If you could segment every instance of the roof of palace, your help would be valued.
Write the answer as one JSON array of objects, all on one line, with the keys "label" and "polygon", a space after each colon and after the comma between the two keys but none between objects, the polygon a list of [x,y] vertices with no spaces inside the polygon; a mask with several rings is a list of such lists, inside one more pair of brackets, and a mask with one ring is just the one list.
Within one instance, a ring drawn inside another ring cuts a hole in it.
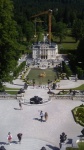
[{"label": "roof of palace", "polygon": [[39,43],[35,43],[31,46],[34,48],[46,47],[51,48],[55,48],[57,44],[55,43],[43,42],[37,42]]}]

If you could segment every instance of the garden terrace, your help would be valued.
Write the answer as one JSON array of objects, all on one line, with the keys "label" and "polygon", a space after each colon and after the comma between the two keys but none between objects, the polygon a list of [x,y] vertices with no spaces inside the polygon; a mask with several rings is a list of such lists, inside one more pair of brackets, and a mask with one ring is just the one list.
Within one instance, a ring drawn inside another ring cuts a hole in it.
[{"label": "garden terrace", "polygon": [[[54,81],[57,76],[56,77],[56,72],[52,69],[48,68],[50,69],[47,69],[43,70],[38,68],[38,69],[33,68],[33,70],[32,68],[27,77],[28,78],[27,82],[29,82],[34,79],[35,80],[35,84],[45,84],[49,81],[47,80]],[[39,76],[44,73],[45,71],[45,76],[41,77]]]}]

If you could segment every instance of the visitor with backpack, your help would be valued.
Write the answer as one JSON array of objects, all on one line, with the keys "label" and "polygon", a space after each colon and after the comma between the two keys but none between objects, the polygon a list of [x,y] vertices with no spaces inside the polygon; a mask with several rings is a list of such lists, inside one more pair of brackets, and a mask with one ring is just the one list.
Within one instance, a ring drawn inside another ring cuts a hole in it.
[{"label": "visitor with backpack", "polygon": [[46,111],[44,115],[45,119],[45,123],[47,121],[48,117],[48,113]]},{"label": "visitor with backpack", "polygon": [[22,136],[23,134],[22,133],[18,133],[17,136],[19,141],[17,142],[21,143]]},{"label": "visitor with backpack", "polygon": [[0,150],[6,150],[4,146],[2,146],[1,145]]},{"label": "visitor with backpack", "polygon": [[44,117],[43,112],[43,111],[40,112],[41,122],[43,121],[43,115]]},{"label": "visitor with backpack", "polygon": [[11,145],[12,137],[11,133],[9,132],[8,131],[7,141],[8,139],[8,144]]},{"label": "visitor with backpack", "polygon": [[46,148],[44,147],[42,147],[41,150],[46,150]]}]

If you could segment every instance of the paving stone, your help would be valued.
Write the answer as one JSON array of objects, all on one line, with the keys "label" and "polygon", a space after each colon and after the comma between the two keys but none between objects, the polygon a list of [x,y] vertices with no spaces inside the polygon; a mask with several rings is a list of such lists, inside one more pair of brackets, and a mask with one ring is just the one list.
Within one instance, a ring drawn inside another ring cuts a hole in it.
[{"label": "paving stone", "polygon": [[[74,119],[72,115],[71,110],[75,107],[80,105],[84,102],[77,100],[78,101],[64,100],[52,100],[50,101],[52,102],[41,105],[22,105],[23,109],[24,110],[20,110],[18,100],[10,100],[6,99],[8,100],[0,100],[0,145],[3,144],[7,150],[28,150],[26,149],[33,150],[40,150],[42,146],[45,146],[47,150],[54,149],[58,150],[59,147],[60,135],[63,131],[64,132],[66,133],[68,138],[72,139],[75,137],[80,135],[82,128],[79,124],[75,123]],[[41,97],[46,100],[49,96],[47,93],[48,89],[39,88],[39,89],[31,87],[28,87],[28,88],[25,92],[24,98],[26,99],[30,99],[32,97],[36,95]],[[45,119],[42,123],[40,120],[40,112],[42,109],[44,113],[45,112],[47,111],[49,116],[47,122],[45,122]],[[7,141],[7,136],[8,132],[11,132],[13,137],[13,143],[10,145],[6,145]],[[63,86],[64,88],[68,86],[69,87],[73,85],[73,84],[71,83],[75,81],[69,81],[71,82],[65,81],[61,81],[60,89]],[[17,140],[17,133],[18,133],[21,132],[23,133],[23,137],[22,142],[21,144],[16,144]],[[18,80],[17,81],[17,85],[6,84],[6,86],[10,87],[14,86],[17,87],[21,87],[23,83]],[[82,82],[77,81],[77,83],[73,86],[77,86],[81,84]],[[63,85],[61,84],[64,84],[64,87]],[[55,89],[54,93],[56,91]]]}]

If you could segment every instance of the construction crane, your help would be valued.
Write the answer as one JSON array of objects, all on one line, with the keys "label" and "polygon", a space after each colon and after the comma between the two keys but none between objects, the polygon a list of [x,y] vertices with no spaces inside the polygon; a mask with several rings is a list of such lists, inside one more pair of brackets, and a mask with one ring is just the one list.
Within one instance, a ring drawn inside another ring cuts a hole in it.
[{"label": "construction crane", "polygon": [[49,34],[49,42],[51,42],[51,22],[52,14],[52,10],[50,9],[47,11],[45,11],[35,15],[30,18],[32,18],[37,17],[41,15],[48,14],[49,20],[49,28],[48,26]]},{"label": "construction crane", "polygon": [[36,36],[36,23],[39,22],[45,22],[40,20],[35,19],[34,21],[35,23],[35,33],[34,37],[36,38],[37,34]]}]

